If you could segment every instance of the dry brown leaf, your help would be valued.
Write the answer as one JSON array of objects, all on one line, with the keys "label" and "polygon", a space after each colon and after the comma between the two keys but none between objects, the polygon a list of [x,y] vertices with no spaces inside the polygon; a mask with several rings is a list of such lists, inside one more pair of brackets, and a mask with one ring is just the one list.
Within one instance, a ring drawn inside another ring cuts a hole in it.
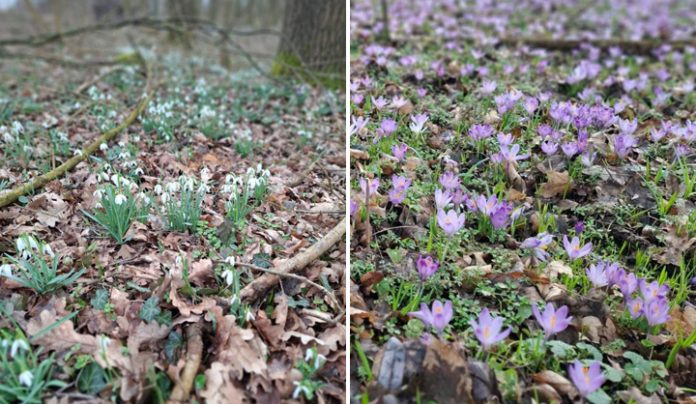
[{"label": "dry brown leaf", "polygon": [[568,172],[559,172],[551,170],[546,171],[547,178],[547,182],[541,185],[540,192],[541,196],[545,198],[550,198],[560,194],[562,194],[570,190],[571,186],[571,182],[569,177]]},{"label": "dry brown leaf", "polygon": [[242,404],[244,401],[245,393],[243,389],[236,386],[234,381],[230,376],[233,371],[232,366],[217,362],[213,362],[208,370],[205,371],[206,381],[206,388],[199,394],[205,399],[207,403],[214,404]]}]

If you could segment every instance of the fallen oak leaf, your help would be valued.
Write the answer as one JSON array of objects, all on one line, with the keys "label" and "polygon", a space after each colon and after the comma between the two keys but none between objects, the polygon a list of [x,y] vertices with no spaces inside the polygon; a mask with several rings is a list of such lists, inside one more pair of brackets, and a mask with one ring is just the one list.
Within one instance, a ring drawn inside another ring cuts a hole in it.
[{"label": "fallen oak leaf", "polygon": [[571,183],[568,172],[559,172],[552,170],[546,170],[547,182],[543,183],[539,191],[542,197],[547,198],[551,198],[557,195],[567,193],[571,188]]}]

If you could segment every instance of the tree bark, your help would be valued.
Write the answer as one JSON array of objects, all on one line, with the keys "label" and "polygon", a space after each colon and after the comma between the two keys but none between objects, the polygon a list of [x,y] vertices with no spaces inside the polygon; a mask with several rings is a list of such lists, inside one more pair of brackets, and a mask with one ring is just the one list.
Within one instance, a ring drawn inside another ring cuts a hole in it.
[{"label": "tree bark", "polygon": [[[274,71],[278,74],[297,74],[297,67],[307,74],[322,73],[328,73],[332,74],[337,83],[343,83],[341,77],[345,77],[345,27],[346,13],[345,0],[288,0],[286,4],[281,41]],[[326,77],[325,74],[318,77]]]}]

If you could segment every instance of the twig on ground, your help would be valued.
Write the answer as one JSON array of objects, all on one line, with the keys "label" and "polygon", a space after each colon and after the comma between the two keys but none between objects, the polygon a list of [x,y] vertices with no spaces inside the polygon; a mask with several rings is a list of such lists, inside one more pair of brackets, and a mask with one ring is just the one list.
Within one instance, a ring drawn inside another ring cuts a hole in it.
[{"label": "twig on ground", "polygon": [[195,378],[202,361],[203,347],[202,335],[200,322],[194,322],[189,325],[187,329],[187,337],[186,362],[178,380],[172,391],[170,398],[170,402],[188,402]]},{"label": "twig on ground", "polygon": [[269,272],[256,279],[244,287],[240,293],[240,299],[248,301],[252,301],[258,298],[262,295],[278,281],[278,276],[285,276],[303,268],[312,262],[317,259],[342,239],[346,231],[346,219],[344,218],[321,239],[304,251],[285,261],[273,269],[274,273]]}]

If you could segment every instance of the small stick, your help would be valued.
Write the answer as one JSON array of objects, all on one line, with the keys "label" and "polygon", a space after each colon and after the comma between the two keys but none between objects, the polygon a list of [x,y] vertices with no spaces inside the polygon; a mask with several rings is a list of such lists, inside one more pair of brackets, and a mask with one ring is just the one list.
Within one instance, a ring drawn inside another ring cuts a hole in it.
[{"label": "small stick", "polygon": [[187,329],[187,359],[178,381],[171,393],[170,402],[188,402],[193,385],[195,377],[201,364],[203,349],[202,335],[200,322],[193,322]]}]

